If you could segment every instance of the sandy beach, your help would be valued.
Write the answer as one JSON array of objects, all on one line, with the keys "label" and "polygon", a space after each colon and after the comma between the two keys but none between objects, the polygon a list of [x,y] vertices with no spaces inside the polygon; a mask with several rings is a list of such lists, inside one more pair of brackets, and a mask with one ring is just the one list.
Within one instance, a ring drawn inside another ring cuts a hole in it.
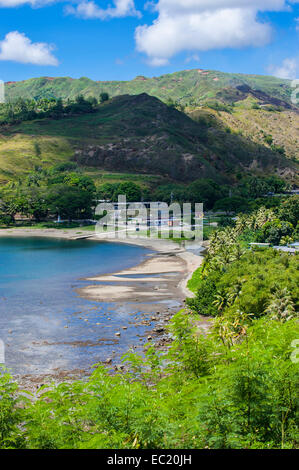
[{"label": "sandy beach", "polygon": [[[142,263],[129,269],[83,279],[84,283],[83,287],[76,289],[77,294],[84,299],[99,302],[112,302],[121,308],[131,309],[137,312],[148,312],[140,317],[140,321],[149,325],[145,338],[146,341],[152,341],[161,349],[167,348],[171,339],[166,327],[174,314],[183,307],[185,299],[194,295],[187,289],[187,283],[193,273],[203,263],[203,257],[186,250],[183,245],[167,240],[137,239],[105,240],[99,239],[93,231],[81,231],[77,229],[64,230],[58,229],[25,229],[0,229],[0,237],[6,236],[21,237],[50,237],[70,240],[83,239],[93,240],[98,242],[121,243],[145,247],[153,251]],[[70,371],[58,370],[50,378],[58,382],[68,377],[76,377],[84,375],[83,371]],[[19,379],[29,389],[33,383],[34,388],[47,379],[49,375],[41,377],[27,376]],[[136,347],[140,347],[141,338],[136,338]],[[109,364],[109,357],[105,362]]]},{"label": "sandy beach", "polygon": [[[141,300],[153,296],[153,284],[158,284],[154,297],[156,298],[169,297],[171,293],[176,298],[183,299],[194,294],[187,289],[187,283],[193,273],[203,263],[203,257],[186,250],[183,245],[167,240],[145,238],[125,239],[110,239],[98,238],[94,231],[81,231],[77,228],[65,230],[57,229],[35,229],[13,228],[11,229],[0,229],[0,236],[41,237],[50,237],[70,240],[87,239],[101,242],[122,243],[144,247],[153,250],[155,254],[138,266],[127,270],[87,279],[93,282],[104,283],[98,286],[93,285],[80,290],[79,294],[92,300],[109,301],[132,301]],[[110,285],[103,284],[108,282]]]}]

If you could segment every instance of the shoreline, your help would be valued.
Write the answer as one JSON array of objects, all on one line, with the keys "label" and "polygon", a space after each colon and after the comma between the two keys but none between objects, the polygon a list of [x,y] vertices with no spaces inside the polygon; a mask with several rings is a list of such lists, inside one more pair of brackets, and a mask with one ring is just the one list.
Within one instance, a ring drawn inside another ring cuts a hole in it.
[{"label": "shoreline", "polygon": [[[23,237],[40,237],[61,239],[68,240],[87,240],[108,243],[115,243],[133,245],[147,248],[157,253],[162,253],[176,256],[181,258],[186,263],[186,274],[180,282],[178,287],[186,297],[192,297],[193,293],[187,288],[187,284],[194,271],[199,268],[203,261],[203,256],[197,255],[187,250],[179,244],[175,242],[167,240],[143,238],[129,239],[130,238],[120,239],[100,238],[96,236],[95,231],[81,231],[77,228],[73,229],[57,229],[11,228],[6,229],[0,229],[0,237],[10,236]],[[107,273],[102,276],[112,275],[116,276],[120,274],[117,272],[113,273]],[[149,257],[154,258],[158,255],[154,254]],[[203,246],[205,247],[205,242],[203,242]]]},{"label": "shoreline", "polygon": [[[69,240],[84,239],[106,243],[121,243],[145,247],[155,252],[148,255],[143,262],[128,269],[87,278],[82,278],[86,286],[74,290],[78,296],[88,300],[100,302],[112,302],[120,306],[125,305],[146,313],[147,318],[143,318],[143,323],[149,326],[144,338],[153,342],[160,350],[167,348],[171,340],[166,328],[173,315],[183,308],[186,297],[191,297],[195,295],[187,288],[187,284],[193,273],[202,263],[204,258],[189,251],[175,242],[167,240],[133,239],[99,239],[93,231],[85,231],[81,232],[77,229],[62,230],[58,229],[0,229],[0,237],[8,236],[25,237],[44,237]],[[54,373],[39,374],[35,376],[27,375],[17,377],[19,383],[31,390],[38,389],[40,385],[50,379],[58,383],[64,380],[73,380],[90,374],[90,370],[59,370]],[[141,346],[141,339],[136,336],[135,349]],[[111,366],[111,359],[107,358],[101,362]],[[122,369],[123,365],[114,365],[115,370]],[[121,330],[114,335],[120,336],[126,332]]]}]

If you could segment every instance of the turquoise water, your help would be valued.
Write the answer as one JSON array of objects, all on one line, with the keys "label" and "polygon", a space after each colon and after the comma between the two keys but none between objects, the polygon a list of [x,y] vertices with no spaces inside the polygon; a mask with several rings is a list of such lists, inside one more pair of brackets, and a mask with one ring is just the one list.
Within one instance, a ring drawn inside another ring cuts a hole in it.
[{"label": "turquoise water", "polygon": [[0,237],[0,339],[5,343],[5,364],[16,374],[39,374],[62,370],[86,369],[93,364],[112,356],[117,358],[136,342],[136,338],[145,334],[144,327],[133,326],[120,339],[116,339],[115,334],[123,326],[134,323],[140,312],[131,311],[124,305],[91,302],[81,298],[75,293],[75,288],[85,285],[83,278],[104,273],[109,273],[128,268],[142,262],[150,251],[143,248],[128,245],[84,240],[72,241],[47,238]]}]

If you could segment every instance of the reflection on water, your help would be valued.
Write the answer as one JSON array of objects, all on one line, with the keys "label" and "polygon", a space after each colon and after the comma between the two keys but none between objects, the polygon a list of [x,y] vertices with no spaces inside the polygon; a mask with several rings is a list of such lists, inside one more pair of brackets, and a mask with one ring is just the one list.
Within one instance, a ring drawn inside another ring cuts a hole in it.
[{"label": "reflection on water", "polygon": [[[74,291],[75,287],[80,287],[85,283],[80,278],[127,269],[141,262],[150,251],[142,248],[128,245],[81,240],[73,241],[44,238],[20,238],[9,237],[0,239],[0,338],[4,341],[6,350],[6,366],[12,369],[13,373],[22,374],[35,374],[46,373],[57,368],[68,369],[84,369],[101,360],[124,353],[132,344],[136,343],[136,336],[145,334],[145,325],[134,326],[135,321],[140,319],[141,312],[129,310],[126,305],[121,305],[93,302],[79,298]],[[119,330],[123,331],[120,338],[114,336]],[[122,330],[122,326],[128,326],[128,330]]]}]

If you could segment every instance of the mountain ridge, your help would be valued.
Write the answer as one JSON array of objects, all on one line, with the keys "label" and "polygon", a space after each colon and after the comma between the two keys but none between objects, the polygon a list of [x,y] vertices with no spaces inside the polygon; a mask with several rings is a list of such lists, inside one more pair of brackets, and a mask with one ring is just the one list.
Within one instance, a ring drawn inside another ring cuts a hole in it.
[{"label": "mountain ridge", "polygon": [[97,97],[103,92],[108,92],[112,97],[127,94],[140,94],[144,92],[156,97],[163,101],[173,100],[185,105],[204,103],[214,99],[230,103],[244,99],[251,93],[258,95],[256,99],[269,100],[278,100],[277,104],[294,109],[299,109],[291,103],[292,90],[290,85],[291,81],[270,76],[229,73],[211,70],[197,69],[181,71],[150,78],[142,76],[137,76],[133,80],[123,81],[95,81],[85,77],[77,79],[69,77],[42,77],[16,82],[6,82],[6,95],[9,100],[21,97],[25,99],[55,98],[72,99],[81,94],[86,97],[90,96]]}]

